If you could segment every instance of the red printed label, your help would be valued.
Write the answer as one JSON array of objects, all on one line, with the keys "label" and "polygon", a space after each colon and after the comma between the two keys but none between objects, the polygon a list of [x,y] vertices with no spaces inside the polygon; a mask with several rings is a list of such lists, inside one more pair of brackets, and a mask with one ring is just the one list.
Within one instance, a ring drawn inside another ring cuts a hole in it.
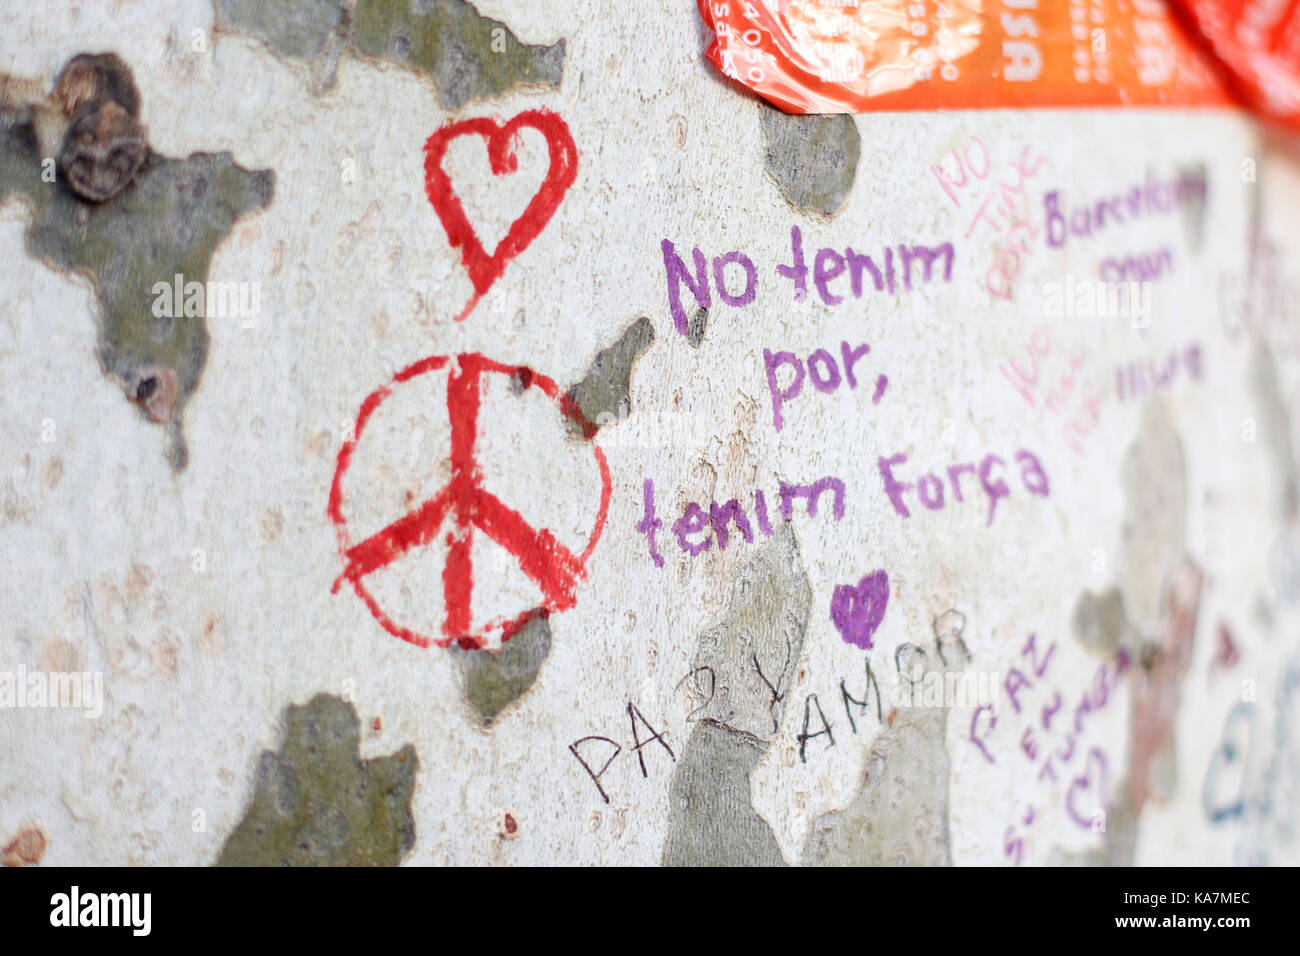
[{"label": "red printed label", "polygon": [[831,113],[913,109],[1135,105],[1161,106],[1232,105],[1219,65],[1191,41],[1163,0],[1074,0],[1052,4],[1044,0],[898,0],[889,4],[866,0],[698,0],[702,16],[716,36],[705,54],[726,74],[790,113]]},{"label": "red printed label", "polygon": [[1300,5],[1294,0],[1180,0],[1198,29],[1232,71],[1244,95],[1260,112],[1300,129]]}]

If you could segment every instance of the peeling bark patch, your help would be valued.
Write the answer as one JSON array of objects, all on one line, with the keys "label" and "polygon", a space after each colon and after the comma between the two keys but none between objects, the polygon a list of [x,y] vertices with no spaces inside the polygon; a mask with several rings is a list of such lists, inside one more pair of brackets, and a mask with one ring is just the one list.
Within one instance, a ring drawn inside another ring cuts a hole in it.
[{"label": "peeling bark patch", "polygon": [[1075,636],[1091,653],[1105,655],[1117,650],[1129,627],[1124,607],[1123,597],[1118,588],[1111,588],[1098,595],[1086,590],[1077,600],[1073,614],[1073,623]]},{"label": "peeling bark patch", "polygon": [[1188,560],[1176,572],[1164,596],[1165,613],[1158,638],[1144,646],[1145,664],[1133,669],[1133,702],[1130,714],[1130,757],[1127,775],[1116,783],[1107,806],[1101,846],[1082,853],[1072,853],[1053,846],[1047,861],[1050,866],[1132,866],[1135,859],[1140,812],[1148,797],[1154,794],[1166,798],[1172,794],[1176,781],[1176,761],[1174,733],[1182,686],[1191,661],[1202,577],[1200,570]]},{"label": "peeling bark patch", "polygon": [[547,617],[543,614],[535,614],[495,652],[484,649],[466,649],[454,644],[453,654],[460,664],[464,675],[466,696],[485,725],[489,725],[504,709],[517,700],[532,686],[542,665],[548,656],[551,644],[551,634]]},{"label": "peeling bark patch", "polygon": [[1086,605],[1087,594],[1076,607],[1075,624],[1080,641],[1090,643],[1085,633],[1090,625],[1101,640],[1124,621],[1118,644],[1130,644],[1136,664],[1130,671],[1132,692],[1128,771],[1115,789],[1102,848],[1070,859],[1079,863],[1129,864],[1133,860],[1137,821],[1148,797],[1167,798],[1175,786],[1174,736],[1183,684],[1191,663],[1203,578],[1202,572],[1186,555],[1187,491],[1184,449],[1167,407],[1155,398],[1145,406],[1138,432],[1124,462],[1121,478],[1127,501],[1120,583],[1114,600],[1106,595]]},{"label": "peeling bark patch", "polygon": [[846,114],[832,115],[792,115],[763,104],[760,115],[766,142],[766,168],[787,200],[801,212],[813,212],[831,218],[840,210],[853,186],[861,150],[860,137],[852,116]]},{"label": "peeling bark patch", "polygon": [[812,593],[792,529],[785,525],[740,567],[733,581],[721,622],[700,635],[692,667],[710,669],[716,676],[702,721],[694,727],[670,784],[670,821],[662,858],[664,865],[785,865],[771,828],[753,809],[749,778],[778,729],[798,665],[811,608]]},{"label": "peeling bark patch", "polygon": [[42,830],[37,827],[31,826],[22,829],[0,852],[0,863],[8,867],[20,867],[39,863],[46,851],[48,841]]},{"label": "peeling bark patch", "polygon": [[366,0],[356,4],[335,0],[217,0],[216,21],[219,27],[240,31],[262,39],[275,53],[312,64],[312,89],[317,95],[333,87],[338,57],[346,50],[382,62],[392,63],[424,73],[436,82],[441,107],[454,111],[473,100],[489,98],[522,86],[539,85],[559,88],[566,47],[563,39],[549,46],[522,44],[504,23],[481,15],[467,0]]},{"label": "peeling bark patch", "polygon": [[598,428],[627,418],[631,414],[630,379],[633,365],[640,356],[654,341],[653,325],[648,318],[642,317],[629,325],[615,344],[599,352],[585,377],[569,390],[569,399],[581,414],[582,420]]},{"label": "peeling bark patch", "polygon": [[253,799],[244,817],[227,840],[217,865],[224,866],[396,866],[416,843],[411,801],[419,759],[410,743],[394,754],[362,762],[359,755],[360,720],[354,707],[337,697],[321,694],[304,706],[289,705],[284,713],[285,733],[280,752],[264,751],[258,765]]},{"label": "peeling bark patch", "polygon": [[1129,761],[1126,775],[1113,789],[1100,848],[1077,855],[1054,847],[1049,855],[1050,865],[1129,866],[1135,858],[1139,814],[1149,797],[1168,798],[1176,785],[1175,732],[1183,684],[1191,664],[1203,578],[1202,572],[1185,554],[1187,495],[1183,447],[1165,404],[1153,399],[1144,409],[1137,435],[1127,454],[1121,475],[1128,503],[1124,528],[1120,586],[1097,595],[1085,591],[1076,604],[1073,619],[1075,634],[1083,645],[1096,653],[1127,647],[1137,664],[1130,670],[1132,698],[1129,719]]},{"label": "peeling bark patch", "polygon": [[1182,684],[1191,665],[1203,578],[1201,570],[1189,560],[1185,560],[1171,577],[1163,596],[1160,619],[1155,639],[1143,657],[1140,667],[1134,669],[1134,697],[1129,769],[1130,799],[1134,814],[1139,814],[1149,796],[1169,797],[1175,782],[1173,753],[1174,735],[1181,697]]},{"label": "peeling bark patch", "polygon": [[749,777],[767,749],[761,740],[706,719],[695,726],[675,770],[669,793],[671,820],[661,862],[666,866],[787,866],[769,824],[752,808]]},{"label": "peeling bark patch", "polygon": [[804,845],[803,862],[807,865],[852,866],[952,866],[949,826],[949,786],[950,764],[945,744],[947,708],[914,706],[899,708],[888,729],[883,730],[872,745],[865,774],[857,795],[845,809],[821,815],[814,823]]},{"label": "peeling bark patch", "polygon": [[[80,202],[62,182],[44,183],[34,132],[29,124],[0,127],[0,202],[19,194],[33,211],[25,242],[30,254],[57,268],[87,275],[93,282],[99,306],[99,358],[105,373],[121,382],[128,395],[156,421],[164,421],[168,429],[168,456],[174,469],[183,469],[188,457],[180,426],[183,408],[199,383],[210,339],[202,317],[186,317],[181,303],[173,303],[174,318],[154,315],[155,283],[173,284],[178,274],[184,283],[200,282],[205,290],[211,257],[240,216],[270,204],[276,179],[272,170],[248,171],[235,164],[230,154],[194,154],[182,161],[151,154],[131,185],[109,202],[93,205]],[[160,377],[154,389],[145,384],[147,368]]]},{"label": "peeling bark patch", "polygon": [[178,379],[173,369],[150,365],[139,368],[136,382],[127,384],[128,397],[141,405],[152,422],[162,424],[170,421],[174,410],[178,391]]}]

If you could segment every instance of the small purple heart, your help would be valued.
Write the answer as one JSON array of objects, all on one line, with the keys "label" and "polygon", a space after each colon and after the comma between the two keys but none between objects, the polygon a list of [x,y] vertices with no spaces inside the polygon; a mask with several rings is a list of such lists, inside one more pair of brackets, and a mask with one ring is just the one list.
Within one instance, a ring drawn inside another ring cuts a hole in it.
[{"label": "small purple heart", "polygon": [[882,568],[863,577],[857,585],[837,585],[831,599],[830,614],[832,621],[846,642],[868,649],[872,646],[872,637],[884,616],[889,597],[889,585],[887,573]]}]

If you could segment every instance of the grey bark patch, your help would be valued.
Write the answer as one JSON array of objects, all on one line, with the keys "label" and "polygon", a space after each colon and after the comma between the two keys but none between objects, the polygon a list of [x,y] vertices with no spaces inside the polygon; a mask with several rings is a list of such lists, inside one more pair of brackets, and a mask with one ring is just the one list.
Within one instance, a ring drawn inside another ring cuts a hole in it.
[{"label": "grey bark patch", "polygon": [[238,30],[259,37],[274,51],[286,57],[309,60],[318,55],[325,47],[330,34],[344,20],[344,2],[327,0],[215,0],[215,24],[222,28]]},{"label": "grey bark patch", "polygon": [[1278,508],[1288,520],[1294,519],[1300,506],[1300,478],[1297,474],[1296,461],[1291,434],[1291,421],[1278,379],[1276,363],[1270,350],[1261,342],[1257,342],[1252,353],[1252,381],[1257,399],[1262,406],[1261,439],[1271,452],[1282,493]]},{"label": "grey bark patch", "polygon": [[701,306],[689,320],[687,336],[688,344],[696,348],[701,344],[705,333],[708,319],[708,310]]},{"label": "grey bark patch", "polygon": [[1166,579],[1182,560],[1185,551],[1187,502],[1185,455],[1170,410],[1160,398],[1151,398],[1144,407],[1137,435],[1125,456],[1121,476],[1127,502],[1127,511],[1122,533],[1122,549],[1119,572],[1120,587],[1128,618],[1140,633],[1149,634],[1156,630],[1161,593]]},{"label": "grey bark patch", "polygon": [[303,706],[290,705],[284,712],[285,734],[280,751],[263,753],[258,764],[253,799],[245,815],[227,840],[217,863],[222,866],[396,866],[416,843],[411,801],[419,762],[412,744],[394,754],[362,762],[359,755],[359,720],[354,706],[336,697],[322,693]]},{"label": "grey bark patch", "polygon": [[[712,700],[702,714],[763,741],[769,740],[779,728],[798,665],[811,608],[812,593],[790,525],[785,524],[736,571],[721,621],[701,634],[697,642],[692,668],[711,668],[715,676]],[[698,681],[691,683],[692,693],[702,688]]]},{"label": "grey bark patch", "polygon": [[[1206,205],[1205,196],[1192,194],[1189,190],[1185,202],[1180,205],[1184,226],[1188,241],[1188,249],[1194,254],[1198,253],[1203,243]],[[1180,176],[1198,180],[1204,183],[1208,182],[1208,171],[1205,162],[1199,162],[1178,167],[1175,172]]]},{"label": "grey bark patch", "polygon": [[349,12],[345,11],[338,24],[328,33],[323,46],[309,62],[309,90],[313,96],[319,96],[335,87],[337,79],[338,64],[349,48],[351,19]]},{"label": "grey bark patch", "polygon": [[175,372],[178,392],[167,422],[169,460],[177,471],[185,467],[187,452],[181,429],[182,410],[198,385],[210,342],[204,318],[185,318],[182,303],[173,303],[174,318],[153,315],[154,283],[173,284],[175,275],[206,285],[211,257],[241,215],[270,205],[276,179],[272,170],[249,171],[235,164],[230,154],[194,154],[182,161],[151,154],[132,184],[116,197],[99,205],[80,202],[61,182],[42,182],[41,161],[30,125],[0,126],[0,203],[15,194],[24,198],[33,213],[26,235],[27,252],[55,267],[90,277],[99,305],[99,357],[103,370],[135,395],[143,368],[154,366]]},{"label": "grey bark patch", "polygon": [[1120,780],[1115,790],[1116,795],[1105,822],[1105,830],[1100,847],[1081,853],[1068,852],[1054,846],[1048,856],[1048,866],[1081,866],[1126,867],[1133,865],[1136,850],[1138,814],[1134,812],[1129,797],[1129,788],[1126,781]]},{"label": "grey bark patch", "polygon": [[[871,747],[866,770],[856,796],[845,809],[824,814],[815,821],[806,840],[802,856],[804,864],[837,866],[952,865],[949,828],[949,788],[950,764],[945,742],[948,708],[915,706],[897,708],[893,725],[883,729]],[[940,675],[961,670],[960,666],[929,670]]]},{"label": "grey bark patch", "polygon": [[631,414],[630,379],[633,365],[640,356],[654,341],[653,325],[648,318],[642,317],[629,325],[615,344],[599,352],[584,378],[569,390],[569,395],[587,424],[595,428],[627,418]]},{"label": "grey bark patch", "polygon": [[1187,515],[1187,479],[1184,448],[1165,402],[1154,397],[1146,403],[1135,438],[1127,453],[1121,473],[1127,501],[1127,513],[1123,529],[1119,587],[1133,635],[1138,667],[1130,676],[1132,692],[1129,728],[1127,800],[1136,819],[1149,795],[1164,793],[1154,788],[1172,785],[1159,755],[1173,736],[1181,699],[1181,688],[1190,664],[1203,575],[1186,557]]},{"label": "grey bark patch", "polygon": [[847,114],[829,115],[793,115],[762,104],[760,115],[766,142],[766,168],[787,200],[801,212],[814,212],[831,218],[840,210],[854,184],[861,148],[860,136],[852,116]]},{"label": "grey bark patch", "polygon": [[1168,578],[1160,600],[1161,613],[1157,629],[1143,645],[1131,681],[1130,739],[1128,749],[1128,772],[1131,803],[1134,813],[1140,813],[1149,795],[1164,803],[1170,796],[1175,781],[1171,775],[1176,765],[1169,750],[1174,744],[1183,688],[1193,660],[1204,578],[1204,573],[1190,558],[1185,558]]},{"label": "grey bark patch", "polygon": [[1075,636],[1086,649],[1097,654],[1106,654],[1116,650],[1127,633],[1129,628],[1122,595],[1118,588],[1111,588],[1098,595],[1085,590],[1077,600],[1073,614],[1073,624]]},{"label": "grey bark patch", "polygon": [[442,108],[454,111],[472,100],[494,97],[521,86],[539,85],[559,88],[566,50],[564,39],[550,45],[522,44],[504,23],[481,15],[467,0],[365,0],[354,5],[342,0],[217,0],[217,26],[257,36],[279,55],[312,63],[312,92],[318,94],[332,87],[338,58],[346,50],[380,62],[392,63],[429,75],[436,83]]},{"label": "grey bark patch", "polygon": [[792,529],[786,524],[761,546],[735,574],[721,621],[700,635],[693,661],[693,674],[707,668],[714,679],[689,683],[690,693],[706,695],[696,701],[701,720],[693,729],[670,784],[670,822],[662,858],[664,865],[781,865],[785,863],[771,829],[752,807],[749,777],[778,729],[796,672],[811,609],[812,593]]},{"label": "grey bark patch", "polygon": [[532,617],[496,652],[480,649],[465,649],[455,645],[452,652],[462,668],[467,698],[485,725],[489,725],[508,706],[520,698],[533,684],[542,665],[548,656],[551,644],[551,633],[546,615],[538,614]]},{"label": "grey bark patch", "polygon": [[749,777],[766,750],[763,742],[708,719],[697,723],[677,764],[669,791],[670,822],[661,862],[666,866],[787,866],[768,823],[752,808]]}]

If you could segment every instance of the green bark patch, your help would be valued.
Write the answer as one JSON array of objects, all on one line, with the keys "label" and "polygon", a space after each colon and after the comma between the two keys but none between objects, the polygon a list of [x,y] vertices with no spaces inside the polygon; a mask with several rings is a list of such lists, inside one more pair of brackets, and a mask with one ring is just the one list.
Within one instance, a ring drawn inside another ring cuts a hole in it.
[{"label": "green bark patch", "polygon": [[244,817],[227,840],[218,862],[218,866],[396,866],[416,843],[411,803],[419,762],[414,748],[410,743],[394,754],[362,762],[359,753],[359,720],[355,707],[339,698],[321,693],[304,706],[289,705],[284,713],[285,735],[279,752],[264,751],[258,765],[253,799]]},{"label": "green bark patch", "polygon": [[272,50],[288,58],[308,62],[313,71],[312,89],[318,94],[333,87],[338,58],[347,50],[381,63],[391,63],[423,73],[435,80],[442,108],[455,111],[472,100],[490,98],[522,86],[560,86],[566,45],[563,39],[552,45],[531,45],[520,42],[504,23],[479,14],[467,0],[359,0],[350,11],[342,0],[216,0],[216,23],[221,28],[243,32],[262,39]]},{"label": "green bark patch", "polygon": [[206,288],[211,257],[241,215],[270,205],[276,179],[272,170],[249,171],[238,166],[229,154],[194,154],[183,160],[151,154],[133,183],[113,199],[99,204],[83,203],[59,181],[46,182],[31,125],[0,125],[0,203],[17,195],[31,208],[32,220],[25,237],[28,253],[52,266],[90,278],[98,301],[99,357],[104,373],[119,380],[132,398],[144,401],[158,388],[159,375],[175,382],[176,394],[161,416],[168,431],[168,456],[174,469],[184,469],[188,455],[181,430],[182,410],[199,383],[210,343],[204,317],[184,317],[183,303],[173,303],[174,317],[156,317],[154,285],[183,276],[183,283],[198,282]]},{"label": "green bark patch", "polygon": [[568,394],[587,425],[597,428],[626,419],[631,413],[630,382],[633,365],[654,340],[654,330],[649,318],[642,317],[629,325],[613,345],[599,352],[584,378],[570,389]]},{"label": "green bark patch", "polygon": [[452,650],[463,671],[467,698],[485,725],[490,725],[503,710],[522,696],[532,685],[549,653],[551,642],[550,626],[545,614],[535,614],[497,651],[482,649],[464,649],[455,644]]}]

